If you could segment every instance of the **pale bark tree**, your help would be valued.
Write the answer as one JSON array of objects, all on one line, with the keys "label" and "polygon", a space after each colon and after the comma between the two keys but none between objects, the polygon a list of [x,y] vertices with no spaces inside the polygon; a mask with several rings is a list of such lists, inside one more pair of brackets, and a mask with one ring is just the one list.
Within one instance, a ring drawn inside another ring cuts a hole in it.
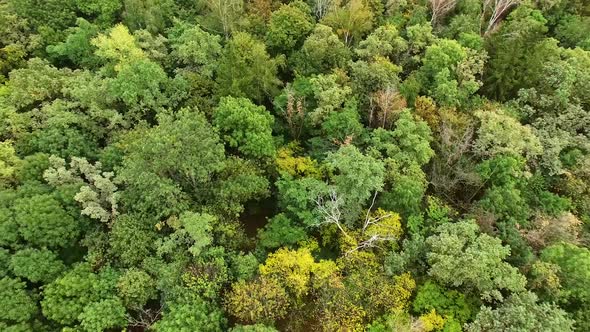
[{"label": "pale bark tree", "polygon": [[[326,197],[320,196],[315,200],[316,206],[323,218],[316,226],[331,224],[335,225],[347,239],[356,244],[344,254],[348,255],[356,251],[366,249],[377,247],[380,243],[391,241],[395,241],[399,239],[401,228],[393,227],[394,229],[387,222],[392,220],[391,218],[399,218],[395,213],[379,213],[372,216],[371,211],[375,203],[378,194],[375,190],[371,204],[364,219],[360,232],[360,240],[356,239],[346,231],[346,227],[342,222],[342,213],[341,208],[343,201],[332,188]],[[400,220],[396,219],[396,223]]]},{"label": "pale bark tree", "polygon": [[486,35],[495,30],[496,26],[508,15],[509,11],[521,3],[521,0],[484,0],[482,12],[481,17],[481,26],[480,30],[483,29],[484,23],[487,18],[487,25],[483,34]]},{"label": "pale bark tree", "polygon": [[429,0],[430,5],[432,13],[431,22],[432,26],[436,25],[440,19],[441,19],[447,14],[454,9],[457,3],[457,0]]},{"label": "pale bark tree", "polygon": [[241,18],[244,10],[244,5],[243,0],[208,0],[206,3],[211,13],[211,17],[215,20],[221,30],[217,32],[223,33],[226,38],[230,38],[229,37]]}]

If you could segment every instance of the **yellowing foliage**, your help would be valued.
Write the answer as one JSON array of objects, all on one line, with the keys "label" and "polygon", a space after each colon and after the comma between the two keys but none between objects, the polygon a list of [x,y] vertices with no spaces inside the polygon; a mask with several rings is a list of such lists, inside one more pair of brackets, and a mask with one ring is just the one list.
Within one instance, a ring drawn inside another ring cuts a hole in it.
[{"label": "yellowing foliage", "polygon": [[419,321],[421,325],[421,331],[428,332],[442,330],[446,320],[435,312],[437,311],[433,309],[428,313],[420,316]]},{"label": "yellowing foliage", "polygon": [[144,59],[146,56],[142,49],[137,46],[134,36],[130,34],[129,30],[123,24],[118,24],[110,30],[108,35],[101,34],[92,40],[92,44],[98,48],[96,54],[101,57],[115,62],[115,71],[120,71],[124,65],[129,63],[135,60]]},{"label": "yellowing foliage", "polygon": [[281,281],[283,285],[294,293],[298,298],[309,293],[310,287],[316,288],[321,285],[338,271],[336,264],[332,261],[325,261],[315,262],[310,250],[306,248],[302,248],[295,251],[285,248],[281,248],[274,253],[269,255],[264,265],[260,265],[259,270],[261,275],[266,276],[272,276]]},{"label": "yellowing foliage", "polygon": [[296,143],[292,143],[278,150],[276,160],[277,168],[279,172],[283,172],[293,176],[303,176],[320,177],[321,173],[318,167],[317,162],[309,157],[295,156],[297,154],[301,152],[301,148]]},{"label": "yellowing foliage", "polygon": [[365,231],[365,236],[369,238],[376,235],[380,237],[380,238],[389,239],[393,238],[397,239],[401,238],[403,232],[401,224],[401,219],[399,214],[392,212],[384,210],[380,208],[373,213],[372,217],[374,222],[367,227]]}]

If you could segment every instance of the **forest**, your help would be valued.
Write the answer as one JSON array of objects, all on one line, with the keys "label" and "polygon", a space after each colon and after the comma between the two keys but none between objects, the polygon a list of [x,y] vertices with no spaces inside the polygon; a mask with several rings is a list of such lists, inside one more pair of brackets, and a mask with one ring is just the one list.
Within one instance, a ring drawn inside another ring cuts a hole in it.
[{"label": "forest", "polygon": [[316,331],[337,332],[590,332],[590,0],[0,0],[0,331],[299,332]]}]

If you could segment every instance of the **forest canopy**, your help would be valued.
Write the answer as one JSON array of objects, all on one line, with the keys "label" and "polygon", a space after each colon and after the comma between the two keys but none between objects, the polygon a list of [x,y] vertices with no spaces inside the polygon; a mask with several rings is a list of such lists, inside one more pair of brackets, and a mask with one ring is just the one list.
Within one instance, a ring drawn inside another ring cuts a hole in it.
[{"label": "forest canopy", "polygon": [[0,0],[0,331],[136,331],[269,332],[273,331],[466,332],[590,332],[590,2],[581,0]]}]

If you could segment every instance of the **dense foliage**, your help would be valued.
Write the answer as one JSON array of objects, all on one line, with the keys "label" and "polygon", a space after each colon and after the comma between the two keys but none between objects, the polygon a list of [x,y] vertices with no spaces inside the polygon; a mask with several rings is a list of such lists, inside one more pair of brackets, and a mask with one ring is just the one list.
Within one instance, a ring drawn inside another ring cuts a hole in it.
[{"label": "dense foliage", "polygon": [[590,331],[590,4],[581,0],[0,0],[0,331],[338,331],[485,332]]}]

